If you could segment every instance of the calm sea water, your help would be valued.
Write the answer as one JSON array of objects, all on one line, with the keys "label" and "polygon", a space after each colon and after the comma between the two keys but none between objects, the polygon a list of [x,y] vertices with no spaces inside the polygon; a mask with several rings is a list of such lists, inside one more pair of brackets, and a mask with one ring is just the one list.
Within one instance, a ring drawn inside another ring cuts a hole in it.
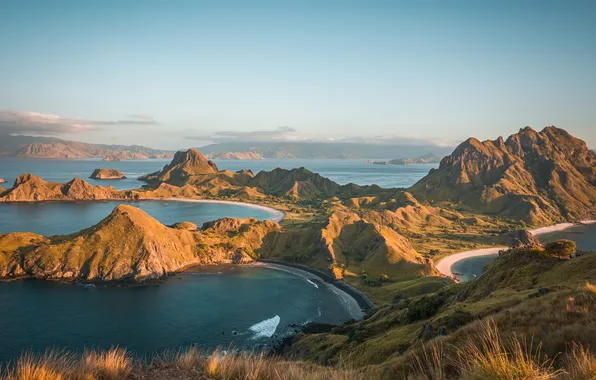
[{"label": "calm sea water", "polygon": [[325,283],[316,287],[301,277],[281,271],[257,267],[213,266],[195,272],[181,274],[158,285],[123,288],[99,286],[95,288],[37,280],[28,280],[0,283],[0,363],[14,359],[24,351],[42,352],[51,347],[80,351],[85,347],[106,349],[116,345],[125,347],[139,357],[169,349],[175,349],[193,344],[207,349],[219,346],[254,347],[264,344],[270,344],[292,331],[290,324],[303,324],[310,321],[339,324],[351,319],[342,302]]},{"label": "calm sea water", "polygon": [[108,215],[118,204],[127,203],[140,208],[164,224],[169,225],[177,222],[188,221],[196,224],[200,227],[205,222],[215,220],[222,217],[255,218],[262,220],[271,219],[278,214],[268,210],[232,204],[185,202],[181,201],[140,201],[136,202],[114,201],[96,202],[78,201],[72,202],[9,203],[0,205],[0,233],[29,231],[47,236],[72,233],[91,226],[95,224]]},{"label": "calm sea water", "polygon": [[[592,251],[596,251],[596,224],[576,226],[564,230],[538,236],[542,243],[546,243],[562,239],[566,239],[575,241],[579,250]],[[493,262],[499,255],[490,255],[487,256],[465,259],[453,264],[452,271],[461,274],[461,281],[469,281],[481,275],[485,266]]]},{"label": "calm sea water", "polygon": [[[142,186],[145,183],[137,180],[138,176],[159,170],[171,161],[162,159],[150,160],[104,162],[100,160],[44,160],[0,158],[0,175],[6,182],[2,187],[10,187],[21,173],[32,173],[49,181],[62,182],[68,181],[76,177],[88,180],[92,185],[111,185],[118,189],[128,189]],[[366,164],[364,160],[338,160],[280,159],[267,159],[263,160],[215,160],[219,169],[235,171],[243,169],[250,169],[255,173],[261,170],[271,170],[279,167],[287,169],[303,167],[329,178],[341,184],[354,183],[362,185],[376,184],[384,188],[401,187],[410,187],[429,172],[430,168],[436,168],[437,164],[424,164],[403,166],[397,165],[378,165]],[[121,180],[98,180],[88,179],[93,170],[101,167],[114,168],[125,174],[129,178]]]}]

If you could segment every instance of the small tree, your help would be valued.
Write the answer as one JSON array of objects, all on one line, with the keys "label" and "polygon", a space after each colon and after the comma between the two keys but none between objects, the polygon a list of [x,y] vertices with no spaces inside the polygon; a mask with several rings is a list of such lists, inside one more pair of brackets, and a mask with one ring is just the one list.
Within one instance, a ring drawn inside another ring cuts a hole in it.
[{"label": "small tree", "polygon": [[566,258],[576,253],[576,242],[569,240],[559,240],[554,242],[548,243],[545,247],[545,251],[550,255],[556,257],[562,258]]},{"label": "small tree", "polygon": [[386,274],[382,274],[379,279],[380,282],[388,282],[389,280],[389,276]]}]

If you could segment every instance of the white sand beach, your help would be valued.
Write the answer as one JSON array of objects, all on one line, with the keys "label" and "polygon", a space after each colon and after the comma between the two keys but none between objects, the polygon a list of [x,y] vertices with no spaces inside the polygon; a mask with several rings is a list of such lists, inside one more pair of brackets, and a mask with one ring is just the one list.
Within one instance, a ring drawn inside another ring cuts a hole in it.
[{"label": "white sand beach", "polygon": [[216,203],[223,204],[238,205],[266,211],[270,212],[274,215],[269,219],[275,222],[280,222],[284,218],[285,214],[283,211],[270,207],[266,206],[243,202],[231,201],[217,200],[197,199],[175,198],[152,198],[148,200],[170,201],[181,202],[206,203]]},{"label": "white sand beach", "polygon": [[[436,267],[444,276],[453,277],[454,275],[451,269],[454,264],[461,260],[469,258],[492,255],[496,254],[501,250],[509,248],[504,246],[497,247],[493,247],[461,252],[446,257],[437,263]],[[535,236],[537,236],[553,232],[565,230],[566,229],[578,225],[578,223],[561,223],[550,226],[537,228],[529,231]],[[591,224],[596,223],[596,220],[584,220],[579,223],[582,224]]]}]

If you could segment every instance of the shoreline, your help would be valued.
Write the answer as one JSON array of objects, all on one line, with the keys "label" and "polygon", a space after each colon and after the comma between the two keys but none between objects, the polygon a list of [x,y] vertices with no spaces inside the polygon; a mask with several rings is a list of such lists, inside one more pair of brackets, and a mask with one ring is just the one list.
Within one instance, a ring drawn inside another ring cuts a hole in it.
[{"label": "shoreline", "polygon": [[[456,277],[451,269],[453,265],[462,260],[470,258],[486,256],[498,254],[500,250],[509,248],[505,246],[499,246],[497,247],[484,248],[461,252],[450,255],[440,260],[436,265],[437,270],[443,275],[453,279]],[[595,224],[596,220],[584,220],[574,223],[560,223],[549,226],[536,228],[528,231],[533,235],[538,236],[558,231],[562,231],[575,226]]]},{"label": "shoreline", "polygon": [[[354,318],[360,320],[372,310],[376,310],[376,306],[372,300],[362,291],[343,281],[334,279],[318,269],[312,268],[305,265],[286,262],[278,260],[262,259],[250,265],[259,265],[273,269],[287,271],[308,279],[315,279],[329,286],[346,304],[351,315],[355,316],[349,308],[357,307],[359,318]],[[346,302],[346,297],[350,298],[352,302]]]},{"label": "shoreline", "polygon": [[274,215],[272,218],[268,219],[278,223],[285,217],[285,212],[275,208],[267,206],[256,204],[238,201],[217,200],[203,199],[179,198],[148,198],[144,199],[134,200],[137,201],[142,201],[146,200],[151,201],[172,201],[177,202],[200,203],[214,203],[234,205],[238,205],[250,208],[257,209],[270,212]]}]

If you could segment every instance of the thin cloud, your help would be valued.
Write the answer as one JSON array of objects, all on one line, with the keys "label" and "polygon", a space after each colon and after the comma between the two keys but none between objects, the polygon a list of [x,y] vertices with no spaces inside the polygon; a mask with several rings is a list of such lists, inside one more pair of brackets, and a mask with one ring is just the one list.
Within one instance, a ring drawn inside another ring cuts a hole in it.
[{"label": "thin cloud", "polygon": [[214,132],[210,135],[189,135],[184,138],[189,140],[218,143],[265,142],[298,142],[321,143],[353,143],[387,145],[429,145],[452,146],[451,142],[445,141],[438,139],[424,139],[390,135],[364,136],[334,136],[315,134],[305,134],[292,127],[284,126],[271,130],[241,131],[220,131]]},{"label": "thin cloud", "polygon": [[44,135],[49,135],[71,133],[75,133],[99,130],[101,126],[116,125],[153,125],[158,124],[151,116],[145,115],[129,115],[130,120],[93,120],[78,118],[67,117],[30,111],[0,111],[0,133],[9,134],[30,133]]}]

